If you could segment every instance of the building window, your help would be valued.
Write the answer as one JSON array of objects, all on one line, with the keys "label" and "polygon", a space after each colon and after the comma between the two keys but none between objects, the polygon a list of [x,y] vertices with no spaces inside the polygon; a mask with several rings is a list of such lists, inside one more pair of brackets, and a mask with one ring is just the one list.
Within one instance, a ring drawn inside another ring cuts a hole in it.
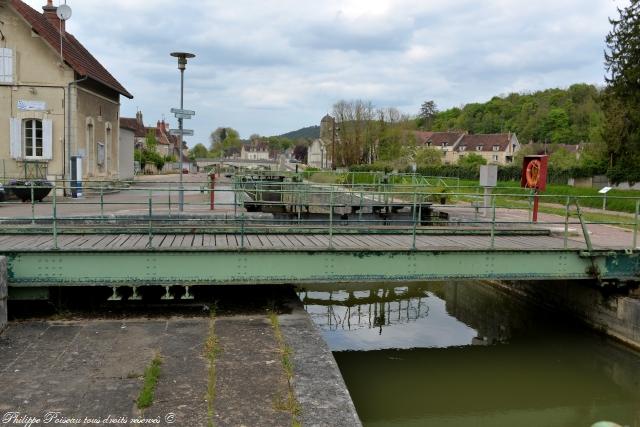
[{"label": "building window", "polygon": [[482,151],[483,149],[483,145],[480,145],[476,146],[476,151]]},{"label": "building window", "polygon": [[29,119],[24,121],[23,141],[23,145],[25,152],[25,158],[43,158],[43,124],[41,120],[35,119]]},{"label": "building window", "polygon": [[466,148],[468,147],[464,146],[460,146],[459,149],[459,151],[466,151]]},{"label": "building window", "polygon": [[13,53],[12,49],[4,48],[0,48],[0,84],[9,84],[13,83]]},{"label": "building window", "polygon": [[443,142],[442,145],[443,149],[444,148],[448,146],[448,143],[447,142]]},{"label": "building window", "polygon": [[493,161],[496,162],[498,161],[498,155],[493,155],[492,158]]},{"label": "building window", "polygon": [[500,151],[500,146],[498,145],[494,145],[493,147],[493,151],[495,152]]}]

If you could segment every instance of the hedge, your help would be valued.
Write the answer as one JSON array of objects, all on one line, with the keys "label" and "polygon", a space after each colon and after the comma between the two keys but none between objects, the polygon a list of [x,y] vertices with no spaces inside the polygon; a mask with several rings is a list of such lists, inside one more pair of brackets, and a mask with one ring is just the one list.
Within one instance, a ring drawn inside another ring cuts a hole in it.
[{"label": "hedge", "polygon": [[[470,180],[479,180],[480,166],[443,165],[434,165],[436,166],[419,167],[416,171],[419,175],[428,176],[451,177]],[[566,184],[570,178],[583,178],[606,173],[606,172],[593,167],[576,167],[568,169],[558,169],[550,167],[548,171],[548,177],[547,182],[555,184]],[[522,167],[519,165],[498,165],[498,179],[501,181],[519,181],[522,173]],[[372,165],[354,165],[348,169],[353,172],[383,172],[388,173],[393,170],[390,166],[383,164],[376,164]],[[399,172],[412,173],[412,168],[407,168]]]}]

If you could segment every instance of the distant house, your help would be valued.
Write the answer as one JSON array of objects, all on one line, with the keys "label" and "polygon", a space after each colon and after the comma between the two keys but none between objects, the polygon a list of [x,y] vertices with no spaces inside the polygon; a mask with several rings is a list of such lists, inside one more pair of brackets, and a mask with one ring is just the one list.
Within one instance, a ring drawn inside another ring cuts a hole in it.
[{"label": "distant house", "polygon": [[444,159],[449,163],[456,163],[465,156],[472,153],[482,156],[490,164],[506,165],[512,163],[514,156],[521,147],[515,134],[509,133],[503,133],[499,134],[481,134],[475,135],[465,134],[455,145],[452,150],[447,152]]},{"label": "distant house", "polygon": [[253,141],[248,144],[243,144],[241,148],[240,158],[247,160],[269,160],[270,158],[269,147],[267,143],[262,141]]},{"label": "distant house", "polygon": [[[57,16],[57,7],[49,0],[41,13],[19,0],[7,0],[0,3],[0,99],[4,100],[0,105],[0,156],[4,161],[5,176],[22,176],[26,164],[36,165],[49,180],[71,179],[71,157],[76,157],[84,179],[107,180],[120,178],[119,128],[120,96],[133,97],[79,41],[65,29],[65,22],[61,22]],[[102,28],[94,28],[98,32],[109,31],[109,24]]]},{"label": "distant house", "polygon": [[135,131],[125,119],[120,118],[119,137],[119,179],[129,179],[133,178],[135,174],[134,161],[135,135]]},{"label": "distant house", "polygon": [[324,140],[320,139],[315,139],[311,144],[308,149],[307,156],[307,162],[308,166],[316,168],[325,169],[330,167],[330,161],[327,154],[328,147]]},{"label": "distant house", "polygon": [[170,133],[170,128],[169,123],[165,122],[164,119],[159,121],[158,120],[155,128],[150,127],[146,128],[146,134],[154,135],[157,143],[156,150],[158,153],[164,156],[175,156],[177,160],[180,149],[179,145],[180,145],[178,137]]},{"label": "distant house", "polygon": [[437,148],[441,149],[444,151],[451,151],[457,143],[465,134],[464,132],[434,132],[416,131],[415,134],[417,144],[422,147]]},{"label": "distant house", "polygon": [[120,117],[120,129],[127,129],[133,132],[134,142],[134,148],[138,149],[142,149],[144,146],[146,141],[147,131],[146,127],[144,125],[142,112],[138,111],[135,118]]}]

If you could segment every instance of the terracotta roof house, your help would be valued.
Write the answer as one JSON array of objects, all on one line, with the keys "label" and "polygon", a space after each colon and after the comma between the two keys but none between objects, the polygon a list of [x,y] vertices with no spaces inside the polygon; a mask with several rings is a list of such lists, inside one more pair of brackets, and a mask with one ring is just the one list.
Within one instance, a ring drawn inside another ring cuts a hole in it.
[{"label": "terracotta roof house", "polygon": [[170,125],[164,119],[157,121],[156,128],[150,127],[146,127],[145,136],[150,132],[154,134],[158,145],[157,144],[156,150],[161,154],[165,156],[170,155],[178,157],[179,149],[179,139],[177,136],[170,134]]},{"label": "terracotta roof house", "polygon": [[445,151],[450,151],[465,134],[465,132],[442,132],[420,131],[415,131],[414,133],[418,146],[426,147],[439,148]]},{"label": "terracotta roof house", "polygon": [[452,151],[448,152],[444,158],[450,163],[457,163],[459,159],[470,153],[474,153],[485,158],[487,163],[505,165],[513,162],[513,157],[521,147],[515,134],[509,133],[502,133],[500,134],[476,134],[478,135],[465,134],[456,144]]},{"label": "terracotta roof house", "polygon": [[64,21],[60,21],[56,14],[57,8],[48,0],[41,13],[19,0],[5,0],[0,3],[0,28],[4,37],[0,50],[0,98],[13,100],[0,105],[0,116],[10,119],[0,119],[0,159],[11,159],[6,163],[7,175],[20,175],[25,163],[34,163],[51,180],[70,179],[72,157],[84,179],[119,179],[119,162],[120,96],[133,97],[120,82],[72,35],[66,31]]}]

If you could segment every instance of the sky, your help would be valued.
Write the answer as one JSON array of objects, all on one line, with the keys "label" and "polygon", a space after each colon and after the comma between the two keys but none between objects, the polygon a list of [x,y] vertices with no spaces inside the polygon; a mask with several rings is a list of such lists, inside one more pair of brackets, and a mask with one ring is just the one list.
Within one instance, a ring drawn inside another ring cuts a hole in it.
[{"label": "sky", "polygon": [[[67,27],[134,96],[133,101],[122,97],[122,117],[133,117],[139,108],[148,127],[164,117],[174,127],[178,126],[169,109],[179,106],[179,73],[176,60],[168,55],[173,51],[193,52],[197,56],[189,62],[185,75],[185,108],[197,111],[195,117],[185,122],[185,128],[195,129],[195,137],[185,138],[191,146],[207,142],[210,132],[220,126],[234,127],[244,139],[253,134],[276,135],[319,123],[337,101],[359,99],[370,101],[377,107],[395,107],[407,114],[416,114],[424,100],[434,100],[440,109],[489,100],[494,96],[570,85],[579,82],[604,84],[604,38],[611,27],[607,18],[617,16],[616,7],[625,7],[629,0],[326,0],[320,1],[284,0],[204,0],[200,1],[136,0],[66,0],[74,12]],[[40,11],[46,0],[26,0],[33,7]],[[65,0],[54,0],[55,6]]]}]

